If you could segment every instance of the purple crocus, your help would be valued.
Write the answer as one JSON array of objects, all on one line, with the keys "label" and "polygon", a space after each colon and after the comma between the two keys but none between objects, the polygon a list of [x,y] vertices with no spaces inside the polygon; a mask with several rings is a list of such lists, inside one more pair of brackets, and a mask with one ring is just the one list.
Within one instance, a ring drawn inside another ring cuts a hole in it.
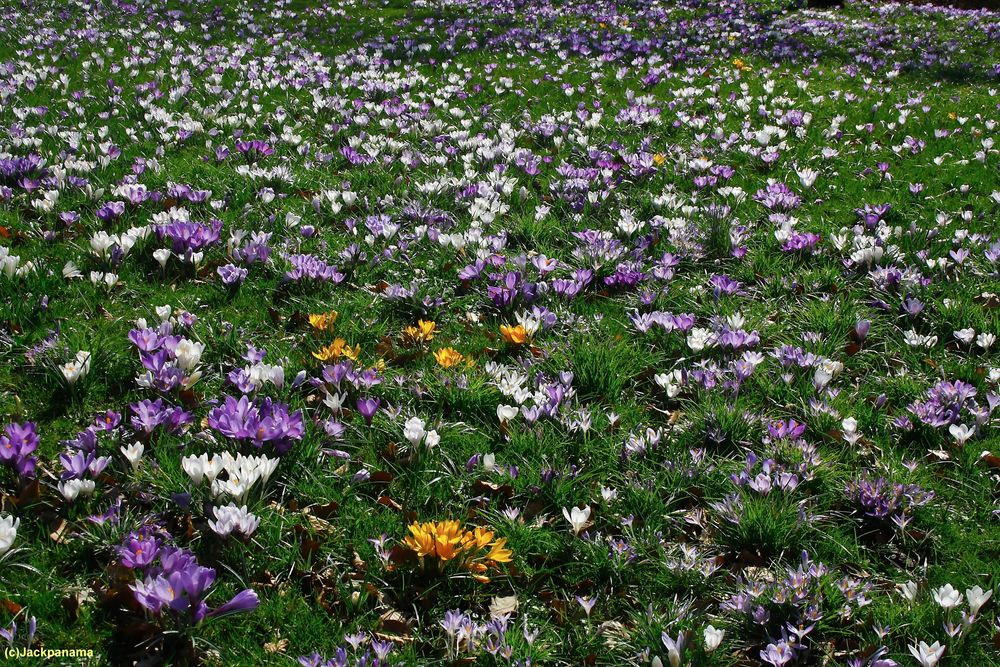
[{"label": "purple crocus", "polygon": [[366,397],[364,398],[359,398],[356,404],[358,410],[364,418],[367,425],[371,426],[373,418],[380,406],[381,400],[377,398]]},{"label": "purple crocus", "polygon": [[223,284],[227,286],[236,286],[242,284],[248,276],[248,270],[231,263],[218,267],[217,272],[221,279]]}]

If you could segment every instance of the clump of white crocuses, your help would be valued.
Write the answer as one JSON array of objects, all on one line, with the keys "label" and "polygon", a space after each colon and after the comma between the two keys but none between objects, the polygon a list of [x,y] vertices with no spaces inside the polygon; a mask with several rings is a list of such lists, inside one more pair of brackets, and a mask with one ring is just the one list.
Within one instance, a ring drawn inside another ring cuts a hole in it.
[{"label": "clump of white crocuses", "polygon": [[406,421],[404,425],[403,432],[404,437],[415,450],[419,450],[421,442],[428,451],[439,445],[440,437],[436,430],[427,430],[425,421],[415,416]]},{"label": "clump of white crocuses", "polygon": [[[978,585],[965,590],[964,600],[968,605],[968,609],[963,609],[963,594],[949,583],[946,584],[931,591],[931,596],[934,601],[944,612],[943,629],[950,639],[956,640],[968,631],[979,619],[979,612],[992,596],[993,590],[985,590]],[[910,652],[922,667],[936,667],[947,647],[936,641],[929,645],[922,640],[909,645]],[[911,580],[897,586],[900,595],[911,604],[915,604],[920,594],[920,587]],[[957,621],[954,613],[958,612]]]},{"label": "clump of white crocuses", "polygon": [[63,377],[70,386],[75,385],[89,374],[91,368],[92,354],[88,351],[81,350],[77,352],[73,359],[59,367]]},{"label": "clump of white crocuses", "polygon": [[[186,456],[180,460],[182,468],[196,486],[200,486],[204,481],[209,484],[212,497],[216,498],[226,496],[240,503],[244,503],[252,488],[259,482],[261,487],[265,486],[280,461],[264,456],[245,456],[241,454],[232,455],[226,451],[209,458],[208,454]],[[224,479],[219,478],[223,470],[226,474]]]},{"label": "clump of white crocuses", "polygon": [[221,537],[225,538],[235,533],[245,538],[251,537],[258,527],[260,522],[258,517],[249,512],[246,505],[240,506],[231,503],[227,506],[218,506],[213,508],[214,519],[209,519],[208,524],[212,531]]}]

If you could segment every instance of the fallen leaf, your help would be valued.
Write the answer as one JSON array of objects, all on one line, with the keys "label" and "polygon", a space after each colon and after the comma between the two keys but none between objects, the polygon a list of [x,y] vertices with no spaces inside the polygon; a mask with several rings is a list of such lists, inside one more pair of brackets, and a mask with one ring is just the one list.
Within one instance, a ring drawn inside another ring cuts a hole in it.
[{"label": "fallen leaf", "polygon": [[68,541],[68,537],[67,533],[69,525],[64,519],[61,519],[56,529],[50,534],[50,538],[57,544],[62,544]]},{"label": "fallen leaf", "polygon": [[399,612],[395,610],[389,610],[380,617],[378,628],[380,632],[390,636],[395,639],[410,639],[410,625],[406,618]]},{"label": "fallen leaf", "polygon": [[517,612],[518,606],[518,600],[516,595],[502,597],[498,596],[492,599],[489,608],[491,617],[495,617],[503,615],[511,615]]},{"label": "fallen leaf", "polygon": [[289,640],[284,638],[283,638],[276,641],[265,643],[264,648],[265,652],[271,654],[284,653],[289,645]]},{"label": "fallen leaf", "polygon": [[61,605],[73,623],[78,620],[80,607],[85,603],[93,599],[93,593],[90,589],[82,588],[71,592],[61,600]]},{"label": "fallen leaf", "polygon": [[17,615],[22,610],[22,606],[8,599],[0,600],[0,607],[9,614],[13,615]]}]

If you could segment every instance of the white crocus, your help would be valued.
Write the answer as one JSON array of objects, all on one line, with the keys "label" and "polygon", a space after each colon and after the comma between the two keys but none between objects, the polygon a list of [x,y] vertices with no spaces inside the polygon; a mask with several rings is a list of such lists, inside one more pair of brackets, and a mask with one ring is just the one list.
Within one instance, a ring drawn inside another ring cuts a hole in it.
[{"label": "white crocus", "polygon": [[975,330],[972,328],[964,328],[966,329],[957,330],[953,332],[954,337],[963,344],[970,345],[974,341],[976,334]]},{"label": "white crocus", "polygon": [[705,652],[712,653],[720,646],[725,634],[725,630],[717,629],[711,624],[704,629]]},{"label": "white crocus", "polygon": [[[226,452],[216,456],[206,464],[200,458],[193,462],[193,466],[202,465],[204,476],[210,480],[213,497],[228,496],[240,503],[244,502],[251,489],[259,482],[261,486],[265,485],[277,467],[279,461],[265,456],[245,456],[241,454],[233,455]],[[215,478],[224,469],[228,475],[224,481]]]},{"label": "white crocus", "polygon": [[88,480],[72,479],[60,482],[58,486],[60,492],[67,501],[72,502],[78,497],[85,497],[91,495],[97,486],[93,480]]},{"label": "white crocus", "polygon": [[690,349],[694,352],[699,352],[713,345],[713,335],[710,330],[703,328],[692,328],[689,333],[687,339],[687,343]]},{"label": "white crocus", "polygon": [[669,373],[662,373],[654,375],[654,380],[659,386],[665,390],[667,397],[672,399],[679,395],[682,388],[683,380],[683,373],[679,370],[675,370]]},{"label": "white crocus", "polygon": [[404,425],[403,435],[410,443],[412,447],[417,447],[423,439],[426,434],[425,426],[425,422],[418,417],[414,416],[406,421]]},{"label": "white crocus", "polygon": [[849,417],[843,420],[841,424],[843,439],[849,444],[853,446],[860,440],[861,436],[860,432],[858,430],[858,424],[855,418]]},{"label": "white crocus", "polygon": [[912,581],[908,581],[905,583],[897,585],[898,591],[902,597],[912,604],[916,600],[918,593],[918,585]]},{"label": "white crocus", "polygon": [[804,188],[811,188],[815,182],[819,174],[817,171],[807,167],[797,171],[800,182]]},{"label": "white crocus", "polygon": [[158,262],[161,267],[165,269],[167,263],[172,253],[169,249],[158,249],[153,251],[153,255],[154,259]]},{"label": "white crocus", "polygon": [[335,414],[339,414],[341,411],[343,403],[347,398],[347,394],[332,393],[326,392],[324,400],[324,404]]},{"label": "white crocus", "polygon": [[74,360],[60,366],[60,369],[67,382],[71,385],[84,378],[89,372],[91,364],[91,353],[84,351],[78,351]]},{"label": "white crocus", "polygon": [[954,588],[950,583],[945,585],[933,591],[934,600],[946,611],[950,610],[958,606],[962,600],[962,596],[959,591]]},{"label": "white crocus", "polygon": [[174,351],[178,366],[182,371],[189,372],[193,370],[200,362],[201,356],[205,348],[206,344],[185,339],[181,339],[177,344]]},{"label": "white crocus", "polygon": [[577,507],[573,507],[571,512],[568,508],[563,508],[563,515],[570,524],[575,535],[578,535],[586,527],[591,515],[591,508],[588,506],[582,509]]},{"label": "white crocus", "polygon": [[949,426],[949,432],[956,440],[960,446],[964,445],[967,441],[973,437],[975,433],[975,429],[963,424],[953,424]]},{"label": "white crocus", "polygon": [[199,456],[190,455],[181,459],[181,465],[182,469],[189,477],[196,486],[201,484],[205,477],[205,473],[209,464],[207,454],[203,454]]},{"label": "white crocus", "polygon": [[9,551],[16,537],[18,528],[20,524],[20,519],[9,515],[5,516],[0,516],[0,557]]},{"label": "white crocus", "polygon": [[432,449],[436,447],[440,442],[440,436],[436,430],[429,430],[424,439],[424,443],[427,449]]},{"label": "white crocus", "polygon": [[137,469],[144,453],[144,446],[141,442],[136,442],[131,445],[125,446],[126,445],[121,446],[120,450],[125,458],[128,462],[133,470]]},{"label": "white crocus", "polygon": [[911,653],[918,661],[922,667],[935,667],[943,654],[946,647],[935,641],[930,647],[925,641],[920,641],[918,645],[910,645],[909,649]]},{"label": "white crocus", "polygon": [[208,525],[216,534],[222,537],[227,537],[235,531],[245,537],[251,537],[258,527],[261,520],[248,510],[246,505],[239,507],[232,503],[227,506],[221,506],[213,508],[214,521],[209,518]]},{"label": "white crocus", "polygon": [[989,590],[984,592],[982,588],[978,585],[974,587],[966,590],[965,595],[970,607],[970,611],[972,616],[976,615],[984,604],[991,598],[993,591]]},{"label": "white crocus", "polygon": [[83,278],[83,274],[75,264],[71,261],[67,261],[62,270],[62,274],[65,279],[78,279]]},{"label": "white crocus", "polygon": [[275,388],[280,389],[284,386],[285,379],[284,368],[280,365],[271,365],[261,362],[247,368],[251,383],[258,389],[266,383],[272,384]]}]

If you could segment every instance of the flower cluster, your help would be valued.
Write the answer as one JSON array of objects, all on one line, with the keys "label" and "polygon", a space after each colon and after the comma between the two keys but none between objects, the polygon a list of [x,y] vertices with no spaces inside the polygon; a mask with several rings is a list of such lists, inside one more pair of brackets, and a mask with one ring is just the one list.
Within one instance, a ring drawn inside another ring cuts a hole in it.
[{"label": "flower cluster", "polygon": [[892,483],[881,477],[873,480],[867,477],[862,477],[847,483],[845,492],[848,498],[865,516],[880,520],[890,520],[900,527],[905,527],[912,517],[913,509],[927,505],[934,497],[934,492],[925,490],[915,484]]},{"label": "flower cluster", "polygon": [[[244,502],[253,487],[259,483],[259,487],[264,487],[278,466],[279,460],[261,456],[245,456],[239,453],[234,456],[227,451],[210,457],[206,454],[187,456],[181,459],[182,468],[195,486],[199,486],[204,482],[208,483],[213,497],[227,496],[238,502]],[[245,525],[250,525],[245,516]]]},{"label": "flower cluster", "polygon": [[303,417],[301,411],[291,411],[287,405],[267,397],[252,399],[245,395],[238,399],[227,395],[221,405],[208,413],[208,425],[222,435],[239,442],[249,442],[259,449],[267,443],[279,455],[288,451],[297,441],[302,439],[304,432]]},{"label": "flower cluster", "polygon": [[469,572],[479,581],[488,582],[489,578],[484,574],[490,569],[511,561],[513,552],[506,548],[506,538],[496,538],[493,531],[482,526],[469,530],[463,530],[458,520],[447,520],[438,522],[414,523],[408,527],[409,534],[401,543],[416,559],[420,570],[426,572],[443,572],[449,567]]},{"label": "flower cluster", "polygon": [[32,422],[28,422],[21,424],[13,422],[6,425],[0,438],[0,462],[9,467],[19,476],[25,478],[34,478],[37,462],[37,457],[34,453],[38,447],[39,441],[36,424]]},{"label": "flower cluster", "polygon": [[216,580],[216,570],[200,566],[193,552],[164,544],[162,537],[152,530],[144,529],[130,534],[118,549],[121,566],[135,571],[136,581],[130,587],[138,603],[155,616],[168,616],[181,626],[196,625],[209,618],[251,611],[259,605],[258,595],[251,589],[246,589],[236,594],[231,600],[211,610],[204,601]]}]

